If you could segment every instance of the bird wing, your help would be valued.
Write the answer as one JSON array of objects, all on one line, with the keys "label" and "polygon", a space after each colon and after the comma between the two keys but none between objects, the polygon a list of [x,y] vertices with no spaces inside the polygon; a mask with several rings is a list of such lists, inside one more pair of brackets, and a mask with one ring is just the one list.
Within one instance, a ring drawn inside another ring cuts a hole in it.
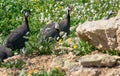
[{"label": "bird wing", "polygon": [[47,34],[53,31],[52,28],[48,27],[45,29],[44,29],[42,33],[45,34]]},{"label": "bird wing", "polygon": [[8,37],[7,41],[9,42],[13,42],[25,35],[26,32],[25,31],[23,28],[19,28],[17,29],[11,33]]},{"label": "bird wing", "polygon": [[70,24],[67,20],[66,18],[65,20],[63,20],[58,23],[61,29],[61,31],[63,31],[67,33],[71,32],[70,31]]},{"label": "bird wing", "polygon": [[67,19],[63,20],[58,23],[61,28],[62,29],[67,26],[67,20],[65,20]]},{"label": "bird wing", "polygon": [[44,34],[51,31],[51,30],[54,26],[54,23],[50,23],[52,24],[48,24],[42,29],[41,33],[42,31],[42,34]]},{"label": "bird wing", "polygon": [[51,23],[51,24],[46,25],[45,29],[44,27],[42,31],[42,36],[47,38],[50,37],[54,37],[59,35],[59,33],[55,28],[55,23]]}]

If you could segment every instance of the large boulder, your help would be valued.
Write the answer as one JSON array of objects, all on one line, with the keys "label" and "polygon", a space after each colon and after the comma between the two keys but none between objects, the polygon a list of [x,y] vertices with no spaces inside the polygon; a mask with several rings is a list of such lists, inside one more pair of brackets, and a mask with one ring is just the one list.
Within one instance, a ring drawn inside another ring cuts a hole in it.
[{"label": "large boulder", "polygon": [[93,54],[95,55],[90,55],[82,56],[79,61],[82,66],[87,67],[111,67],[116,65],[117,63],[118,65],[118,60],[120,60],[120,57],[115,56],[111,56],[107,54]]},{"label": "large boulder", "polygon": [[117,16],[109,19],[107,20],[102,20],[92,21],[88,21],[82,24],[77,27],[76,32],[79,38],[87,41],[91,44],[95,46],[97,48],[101,50],[110,50],[114,49],[119,51],[120,53],[120,11],[119,11]]}]

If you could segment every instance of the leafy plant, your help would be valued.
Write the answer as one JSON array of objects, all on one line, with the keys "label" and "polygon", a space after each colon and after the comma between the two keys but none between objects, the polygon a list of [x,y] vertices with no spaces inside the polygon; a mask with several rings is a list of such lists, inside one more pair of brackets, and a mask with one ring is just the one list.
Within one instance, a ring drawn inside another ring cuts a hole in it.
[{"label": "leafy plant", "polygon": [[65,74],[59,69],[54,69],[48,73],[44,70],[42,72],[36,71],[38,72],[34,72],[34,70],[27,74],[26,74],[24,70],[23,69],[20,73],[20,76],[28,76],[26,75],[34,76],[65,76]]},{"label": "leafy plant", "polygon": [[51,71],[48,76],[65,76],[65,74],[59,69],[55,69]]},{"label": "leafy plant", "polygon": [[120,53],[116,50],[112,49],[114,50],[102,50],[103,53],[106,53],[110,55],[119,55]]},{"label": "leafy plant", "polygon": [[54,52],[54,48],[56,41],[54,39],[48,40],[44,39],[40,36],[36,39],[34,40],[36,41],[32,41],[33,39],[28,42],[27,45],[28,46],[26,52],[27,50],[26,54],[30,54],[35,53],[38,55],[49,54],[53,54]]},{"label": "leafy plant", "polygon": [[13,68],[21,69],[25,67],[24,66],[25,62],[23,60],[19,59],[14,61],[9,61],[5,63],[1,63],[0,67]]},{"label": "leafy plant", "polygon": [[95,47],[91,45],[87,42],[83,40],[81,40],[77,46],[77,48],[75,50],[75,54],[80,55],[85,55],[90,53],[95,50]]}]

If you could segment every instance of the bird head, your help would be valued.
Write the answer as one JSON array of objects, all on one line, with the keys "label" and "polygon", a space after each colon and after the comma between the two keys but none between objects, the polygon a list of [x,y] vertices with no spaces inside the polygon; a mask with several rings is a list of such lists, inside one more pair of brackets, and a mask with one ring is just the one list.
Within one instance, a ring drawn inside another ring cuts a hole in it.
[{"label": "bird head", "polygon": [[60,26],[56,21],[55,25],[55,29],[58,31],[60,31]]},{"label": "bird head", "polygon": [[25,15],[27,18],[30,14],[30,10],[28,10],[25,14]]},{"label": "bird head", "polygon": [[116,13],[112,10],[111,11],[110,10],[108,14],[111,15]]},{"label": "bird head", "polygon": [[70,12],[72,9],[69,5],[66,9],[67,12]]}]

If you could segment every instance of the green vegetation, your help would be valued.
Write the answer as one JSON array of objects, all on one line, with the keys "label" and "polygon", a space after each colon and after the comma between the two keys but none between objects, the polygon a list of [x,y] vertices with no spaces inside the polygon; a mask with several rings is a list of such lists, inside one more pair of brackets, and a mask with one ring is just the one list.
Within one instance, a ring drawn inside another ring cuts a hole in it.
[{"label": "green vegetation", "polygon": [[108,55],[120,55],[118,51],[113,49],[114,50],[108,50],[110,51],[106,50],[101,51],[104,53],[110,54]]},{"label": "green vegetation", "polygon": [[27,73],[23,72],[25,71],[23,69],[20,73],[20,76],[65,76],[64,72],[62,72],[62,70],[55,68],[57,69],[54,69],[48,73],[47,72],[43,70],[44,71],[40,72],[37,70],[31,70]]},{"label": "green vegetation", "polygon": [[[34,41],[32,41],[32,39],[27,43],[26,44],[26,54],[28,55],[33,53],[37,55],[49,54],[53,54],[54,53],[54,49],[56,41],[53,39],[51,40],[53,41],[48,41],[44,40],[40,37],[39,36],[38,40]],[[34,42],[34,43],[33,44],[33,42]]]},{"label": "green vegetation", "polygon": [[24,68],[24,66],[25,62],[23,60],[19,59],[18,59],[14,61],[9,61],[5,63],[0,63],[0,67],[13,68],[20,69]]},{"label": "green vegetation", "polygon": [[[107,16],[107,15],[110,10],[114,10],[116,12],[119,10],[120,6],[120,0],[64,0],[60,1],[48,0],[26,0],[16,0],[18,1],[10,0],[1,0],[0,3],[0,41],[1,46],[5,42],[6,38],[10,33],[12,31],[23,23],[24,19],[24,14],[26,10],[31,10],[31,15],[29,19],[30,30],[31,30],[29,37],[29,42],[26,43],[26,50],[28,54],[31,53],[37,52],[37,54],[49,54],[54,53],[54,47],[56,42],[54,41],[50,43],[42,40],[40,34],[40,30],[47,24],[51,22],[56,22],[61,20],[65,18],[66,14],[65,9],[69,4],[72,8],[71,15],[71,27],[75,27],[84,22],[88,20],[90,21],[92,20],[96,20],[101,19]],[[79,44],[77,49],[81,50],[79,51],[77,50],[76,54],[88,54],[91,50],[92,46],[88,44],[86,44],[86,42],[81,41]],[[69,36],[70,37],[74,37],[76,36],[74,32],[76,31],[74,30],[76,29],[72,30]]]},{"label": "green vegetation", "polygon": [[75,50],[75,54],[80,55],[85,55],[90,53],[95,50],[95,47],[89,44],[89,43],[82,40],[81,40],[78,45],[76,49]]}]

